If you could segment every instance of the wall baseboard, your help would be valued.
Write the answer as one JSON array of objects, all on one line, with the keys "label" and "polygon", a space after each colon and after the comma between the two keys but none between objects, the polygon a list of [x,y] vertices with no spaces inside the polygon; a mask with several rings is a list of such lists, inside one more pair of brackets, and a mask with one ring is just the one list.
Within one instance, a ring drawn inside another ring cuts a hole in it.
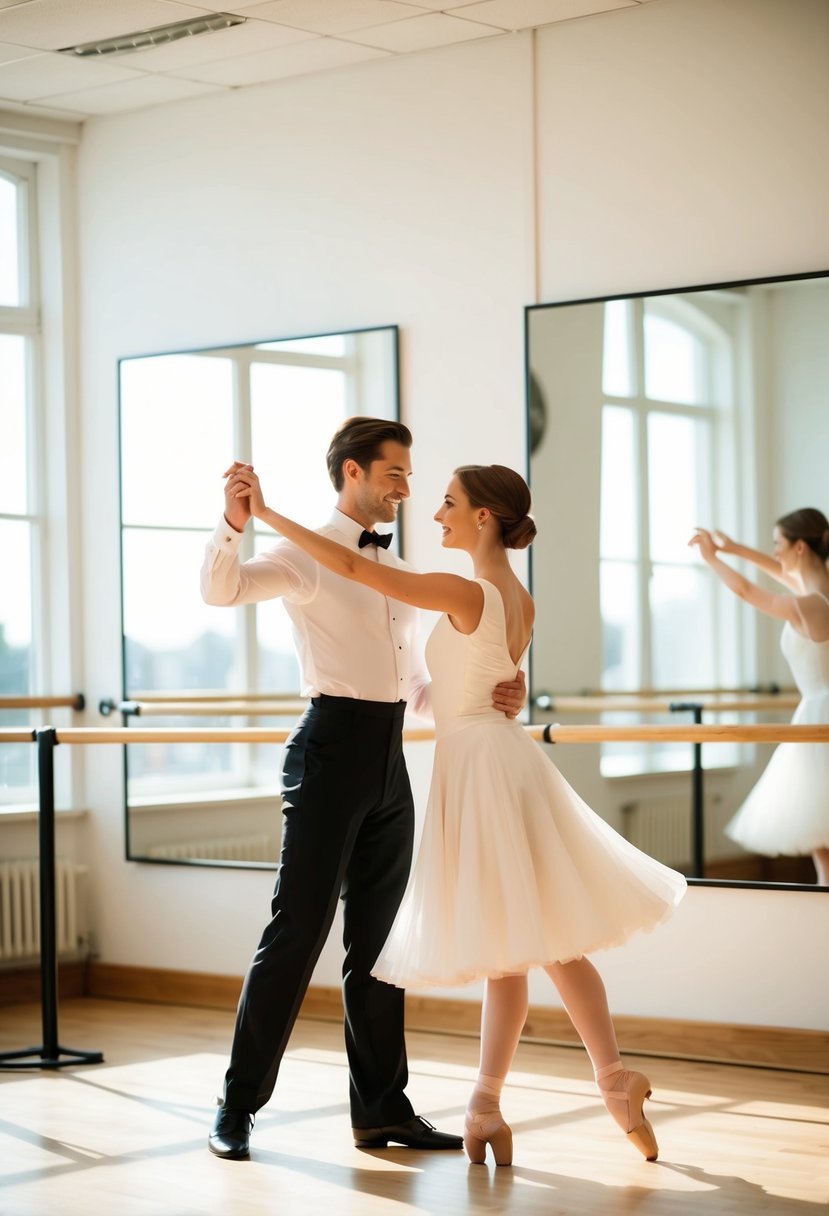
[{"label": "wall baseboard", "polygon": [[[614,1018],[621,1050],[626,1054],[657,1056],[829,1074],[829,1034],[820,1031],[639,1017],[621,1015]],[[242,984],[241,977],[171,971],[93,962],[88,963],[86,994],[96,997],[234,1010]],[[467,1035],[479,1034],[480,1006],[475,1002],[408,994],[406,1000],[407,1029]],[[564,1010],[535,1006],[530,1009],[523,1036],[527,1040],[565,1046],[580,1046],[580,1042]],[[311,987],[307,992],[300,1016],[321,1020],[342,1021],[343,1011],[339,988]]]},{"label": "wall baseboard", "polygon": [[162,1004],[172,1004],[205,1008],[235,1010],[243,982],[242,977],[129,966],[91,961],[88,965],[87,996]]},{"label": "wall baseboard", "polygon": [[[28,967],[12,968],[0,970],[0,1006],[36,1002],[40,1000],[41,988],[41,975],[39,966],[35,963]],[[58,967],[58,991],[62,998],[82,997],[88,993],[87,972],[87,962],[83,961],[60,963]]]}]

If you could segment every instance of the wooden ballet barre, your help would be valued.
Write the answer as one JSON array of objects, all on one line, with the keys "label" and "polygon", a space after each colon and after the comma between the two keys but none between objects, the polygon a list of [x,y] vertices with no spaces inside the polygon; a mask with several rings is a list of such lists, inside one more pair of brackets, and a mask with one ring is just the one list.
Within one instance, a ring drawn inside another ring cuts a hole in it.
[{"label": "wooden ballet barre", "polygon": [[[744,726],[694,725],[665,725],[611,726],[596,724],[566,726],[534,724],[523,728],[535,740],[553,743],[586,743],[618,741],[679,742],[699,743],[720,742],[778,743],[788,742],[829,743],[829,725],[752,724]],[[69,744],[223,742],[284,743],[292,731],[267,728],[137,728],[55,728],[55,742]],[[414,728],[404,731],[403,737],[406,742],[427,741],[435,738],[434,728]]]},{"label": "wooden ballet barre", "polygon": [[121,711],[132,715],[144,717],[151,716],[208,716],[213,717],[236,716],[295,716],[304,712],[308,706],[308,702],[303,700],[265,701],[173,702],[136,701],[121,703],[129,708]]},{"label": "wooden ballet barre", "polygon": [[55,743],[75,745],[119,743],[126,744],[213,742],[284,743],[292,733],[290,729],[216,727],[192,728],[160,727],[106,728],[81,728],[55,729]]},{"label": "wooden ballet barre", "polygon": [[85,707],[85,699],[82,693],[69,696],[26,696],[6,695],[0,696],[0,711],[15,709],[61,708],[70,708],[81,712]]},{"label": "wooden ballet barre", "polygon": [[300,693],[260,692],[251,692],[244,690],[229,692],[225,690],[185,690],[160,692],[145,690],[137,690],[132,693],[132,699],[141,703],[160,703],[221,702],[225,701],[236,702],[254,702],[265,701],[269,702],[296,701],[301,699]]},{"label": "wooden ballet barre", "polygon": [[750,686],[728,687],[723,686],[706,688],[654,688],[648,687],[625,689],[597,689],[584,688],[575,693],[543,693],[556,702],[565,696],[592,697],[667,698],[674,699],[681,698],[691,700],[704,696],[744,696],[748,694],[776,696],[783,694],[794,694],[798,692],[794,685],[780,685],[773,681],[768,683],[760,683]]},{"label": "wooden ballet barre", "polygon": [[[549,706],[542,710],[546,713],[603,713],[614,712],[669,713],[677,699],[673,697],[635,697],[606,695],[602,696],[572,696],[552,697]],[[795,708],[801,699],[798,695],[785,693],[772,696],[764,695],[744,695],[740,697],[714,697],[709,694],[689,694],[685,699],[690,703],[698,704],[706,713],[746,712]]]},{"label": "wooden ballet barre", "polygon": [[[175,743],[201,742],[242,743],[284,743],[290,736],[293,730],[282,728],[252,727],[244,728],[222,727],[190,728],[160,727],[106,728],[71,728],[55,730],[55,743],[77,744],[81,745],[117,743],[122,744]],[[413,728],[404,732],[404,739],[409,742],[435,740],[434,728]]]},{"label": "wooden ballet barre", "polygon": [[0,730],[0,744],[7,743],[11,744],[24,743],[34,743],[36,740],[36,730],[33,728],[5,729]]},{"label": "wooden ballet barre", "polygon": [[631,726],[608,726],[599,724],[564,726],[554,724],[549,726],[533,725],[525,728],[532,738],[550,743],[581,743],[631,741],[708,743],[717,742],[773,743],[791,742],[829,743],[829,725],[754,724],[742,726],[698,725],[671,726],[653,725]]}]

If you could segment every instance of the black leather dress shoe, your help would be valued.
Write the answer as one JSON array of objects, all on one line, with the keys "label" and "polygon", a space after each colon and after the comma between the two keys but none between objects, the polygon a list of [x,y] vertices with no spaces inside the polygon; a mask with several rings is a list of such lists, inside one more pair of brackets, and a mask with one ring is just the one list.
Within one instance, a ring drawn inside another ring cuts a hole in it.
[{"label": "black leather dress shoe", "polygon": [[208,1140],[208,1145],[211,1152],[220,1157],[227,1159],[246,1159],[249,1155],[249,1140],[255,1117],[248,1112],[220,1106],[216,1114]]},{"label": "black leather dress shoe", "polygon": [[437,1131],[434,1126],[421,1116],[415,1116],[406,1122],[379,1128],[352,1128],[355,1146],[361,1148],[386,1148],[390,1142],[421,1150],[460,1150],[463,1146],[462,1137]]}]

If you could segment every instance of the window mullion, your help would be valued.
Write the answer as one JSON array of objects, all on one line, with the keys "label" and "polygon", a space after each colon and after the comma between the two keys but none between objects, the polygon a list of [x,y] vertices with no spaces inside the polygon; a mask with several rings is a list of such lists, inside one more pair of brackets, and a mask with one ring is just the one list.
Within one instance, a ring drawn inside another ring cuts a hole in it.
[{"label": "window mullion", "polygon": [[36,336],[40,330],[40,313],[37,307],[15,307],[7,306],[0,306],[0,332],[24,336]]},{"label": "window mullion", "polygon": [[[720,687],[723,683],[723,674],[727,668],[725,648],[727,632],[724,617],[730,606],[726,601],[725,596],[730,595],[715,576],[709,571],[708,590],[710,617],[714,634],[713,647],[715,682]],[[713,422],[705,428],[707,459],[705,467],[711,470],[708,483],[701,488],[705,493],[708,516],[714,527],[721,516],[721,505],[719,489],[722,483],[718,460],[717,423]],[[737,669],[741,677],[741,663]]]},{"label": "window mullion", "polygon": [[[232,362],[233,373],[234,423],[236,450],[245,460],[252,453],[251,380],[251,362],[249,358],[234,358]],[[237,671],[241,677],[243,688],[258,689],[257,636],[257,608],[254,603],[243,606],[239,616],[239,630],[237,660]],[[255,748],[237,746],[236,751],[242,786],[254,784]],[[240,558],[245,561],[255,553],[255,529],[252,525],[245,533],[240,548]],[[248,718],[244,723],[248,726],[254,724]]]},{"label": "window mullion", "polygon": [[34,517],[31,552],[33,588],[32,602],[33,632],[32,637],[40,642],[34,648],[33,677],[34,691],[40,692],[53,682],[47,679],[47,673],[51,673],[51,622],[49,618],[49,605],[52,597],[47,594],[50,576],[49,548],[50,542],[48,484],[46,465],[44,410],[40,369],[40,344],[35,339],[26,342],[26,373],[27,395],[26,408],[27,430],[27,509]]},{"label": "window mullion", "polygon": [[644,398],[645,372],[644,303],[640,298],[632,301],[633,310],[632,339],[632,361],[637,463],[636,471],[638,510],[637,526],[638,536],[638,552],[637,556],[640,646],[640,675],[641,687],[653,687],[653,668],[651,651],[650,594],[649,489],[648,476],[647,404]]},{"label": "window mullion", "polygon": [[650,503],[648,469],[647,410],[639,410],[637,414],[637,477],[639,489],[639,508],[638,531],[639,557],[638,566],[639,580],[641,656],[641,678],[643,687],[652,688],[654,677],[652,655],[652,640],[650,598],[650,585],[652,574],[649,527],[650,513]]},{"label": "window mullion", "polygon": [[[234,425],[236,450],[240,455],[252,452],[252,435],[250,369],[249,364],[233,361]],[[243,687],[255,689],[256,605],[249,604],[244,606],[241,616],[239,674],[243,681]],[[240,548],[240,559],[244,561],[253,556],[255,549],[255,528],[245,529]]]}]

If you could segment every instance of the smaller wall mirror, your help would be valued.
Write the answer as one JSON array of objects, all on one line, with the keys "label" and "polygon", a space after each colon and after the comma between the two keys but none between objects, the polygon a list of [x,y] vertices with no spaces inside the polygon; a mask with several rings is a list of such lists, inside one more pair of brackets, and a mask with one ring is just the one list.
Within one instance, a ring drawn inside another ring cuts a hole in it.
[{"label": "smaller wall mirror", "polygon": [[[161,716],[127,718],[133,726],[291,726],[298,715],[299,675],[287,616],[278,600],[229,610],[206,606],[199,595],[199,574],[205,545],[223,510],[223,472],[234,458],[251,459],[266,486],[279,494],[310,527],[325,522],[336,500],[325,466],[325,449],[340,422],[351,415],[399,418],[398,330],[395,326],[122,359],[119,365],[123,623],[123,697],[128,703],[215,693],[276,697],[285,707],[272,717],[206,716],[204,704],[189,715]],[[274,868],[279,858],[281,824],[278,809],[278,745],[160,743],[125,747],[126,856],[133,860]],[[242,560],[275,543],[273,532],[249,524],[243,543]]]}]

